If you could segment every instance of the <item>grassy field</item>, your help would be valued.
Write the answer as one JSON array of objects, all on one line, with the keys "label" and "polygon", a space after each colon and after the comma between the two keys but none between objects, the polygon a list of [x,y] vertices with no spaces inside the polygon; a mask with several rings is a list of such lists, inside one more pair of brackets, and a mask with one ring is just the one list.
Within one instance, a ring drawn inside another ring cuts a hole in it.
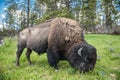
[{"label": "grassy field", "polygon": [[60,61],[59,64],[59,72],[55,72],[53,68],[49,66],[47,61],[46,54],[41,55],[39,56],[34,52],[32,52],[31,57],[31,58],[33,65],[31,66],[28,65],[25,55],[25,51],[22,55],[20,59],[20,62],[21,66],[19,67],[15,66],[16,50],[16,44],[17,42],[15,38],[11,39],[9,38],[5,38],[5,44],[2,46],[0,46],[0,80],[120,80],[120,36],[111,35],[103,34],[88,34],[84,36],[86,37],[85,38],[88,42],[89,43],[93,45],[97,48],[98,58],[94,71],[91,71],[84,74],[83,73],[79,73],[79,71],[75,71],[68,63],[67,61]]}]

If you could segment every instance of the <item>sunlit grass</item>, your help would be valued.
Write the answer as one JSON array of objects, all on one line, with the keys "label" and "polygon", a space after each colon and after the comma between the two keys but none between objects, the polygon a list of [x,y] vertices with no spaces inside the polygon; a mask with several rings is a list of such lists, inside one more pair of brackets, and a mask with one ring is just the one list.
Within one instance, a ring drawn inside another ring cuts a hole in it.
[{"label": "sunlit grass", "polygon": [[84,74],[83,73],[79,73],[79,71],[76,71],[72,68],[71,67],[67,61],[60,61],[59,64],[59,71],[57,72],[55,72],[53,68],[49,66],[47,59],[46,54],[41,55],[39,56],[34,52],[32,52],[31,57],[32,63],[34,63],[30,66],[28,65],[25,54],[25,49],[20,59],[20,67],[15,66],[16,52],[16,45],[17,41],[15,38],[11,39],[9,38],[5,38],[5,44],[2,46],[0,46],[0,80],[119,80],[120,78],[120,36],[111,35],[103,34],[88,34],[84,36],[87,42],[93,45],[97,48],[98,58],[94,71],[91,71]]}]

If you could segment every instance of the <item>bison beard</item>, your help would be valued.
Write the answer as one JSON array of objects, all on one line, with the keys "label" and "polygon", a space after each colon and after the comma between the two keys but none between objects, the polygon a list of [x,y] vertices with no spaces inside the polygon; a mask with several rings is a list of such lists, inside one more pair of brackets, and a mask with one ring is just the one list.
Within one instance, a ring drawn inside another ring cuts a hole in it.
[{"label": "bison beard", "polygon": [[[73,68],[77,69],[82,72],[86,72],[90,70],[94,69],[95,63],[96,63],[96,59],[97,55],[96,50],[93,46],[89,44],[84,40],[83,31],[80,27],[80,24],[77,22],[73,20],[66,18],[56,18],[49,22],[45,22],[44,24],[46,25],[42,25],[40,23],[39,27],[35,27],[28,29],[24,30],[19,34],[18,45],[17,58],[16,64],[19,65],[19,58],[24,48],[28,48],[28,50],[26,53],[27,58],[29,63],[31,64],[30,58],[30,54],[32,51],[33,50],[40,54],[40,53],[47,52],[47,56],[49,64],[56,69],[58,69],[57,62],[58,64],[59,60],[67,60]],[[24,34],[24,31],[28,33],[26,34]],[[43,34],[45,34],[44,36],[43,38]],[[40,27],[42,26],[42,28]]]}]

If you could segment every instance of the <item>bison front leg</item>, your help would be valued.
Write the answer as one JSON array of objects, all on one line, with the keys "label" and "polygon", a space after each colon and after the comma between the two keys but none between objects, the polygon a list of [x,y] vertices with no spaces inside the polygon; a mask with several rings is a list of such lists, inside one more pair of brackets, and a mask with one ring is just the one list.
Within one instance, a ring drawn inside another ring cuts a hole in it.
[{"label": "bison front leg", "polygon": [[55,70],[59,70],[58,69],[57,63],[59,62],[59,56],[56,50],[54,49],[48,49],[47,51],[47,55],[48,61],[50,65],[50,66],[54,67]]},{"label": "bison front leg", "polygon": [[18,47],[16,54],[16,65],[19,66],[19,59],[24,49],[23,47]]},{"label": "bison front leg", "polygon": [[32,51],[31,49],[27,48],[26,57],[28,61],[29,65],[31,65],[31,62],[30,55]]}]

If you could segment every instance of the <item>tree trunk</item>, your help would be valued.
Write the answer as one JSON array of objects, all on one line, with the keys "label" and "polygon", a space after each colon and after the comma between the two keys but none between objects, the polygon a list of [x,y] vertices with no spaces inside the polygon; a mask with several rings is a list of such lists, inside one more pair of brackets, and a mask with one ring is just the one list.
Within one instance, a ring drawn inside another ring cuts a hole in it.
[{"label": "tree trunk", "polygon": [[30,7],[30,0],[28,0],[27,5],[28,3],[27,10],[27,27],[29,27],[29,19]]},{"label": "tree trunk", "polygon": [[105,24],[107,31],[107,33],[110,33],[112,26],[111,14],[111,10],[108,8],[112,7],[110,5],[112,4],[112,0],[108,0],[110,1],[105,1],[105,6],[104,4],[105,8],[105,13],[106,17]]}]

